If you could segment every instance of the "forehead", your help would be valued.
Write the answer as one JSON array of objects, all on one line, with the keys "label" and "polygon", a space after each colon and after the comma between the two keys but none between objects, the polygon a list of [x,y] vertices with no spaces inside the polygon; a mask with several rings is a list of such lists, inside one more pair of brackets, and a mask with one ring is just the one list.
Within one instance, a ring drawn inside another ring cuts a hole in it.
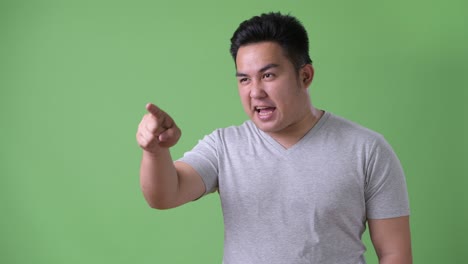
[{"label": "forehead", "polygon": [[282,67],[293,66],[285,55],[282,47],[278,44],[274,42],[262,42],[245,45],[240,47],[237,53],[236,60],[236,66],[238,71],[255,71],[260,69],[266,65],[271,64],[276,64]]}]

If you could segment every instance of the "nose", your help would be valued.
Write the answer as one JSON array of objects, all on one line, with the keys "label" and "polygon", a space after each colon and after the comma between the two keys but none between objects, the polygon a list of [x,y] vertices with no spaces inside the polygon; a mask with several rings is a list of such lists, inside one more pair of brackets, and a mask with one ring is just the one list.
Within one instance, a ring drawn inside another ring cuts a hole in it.
[{"label": "nose", "polygon": [[267,96],[267,95],[262,84],[262,82],[256,82],[252,84],[250,92],[250,97],[256,99],[263,98]]}]

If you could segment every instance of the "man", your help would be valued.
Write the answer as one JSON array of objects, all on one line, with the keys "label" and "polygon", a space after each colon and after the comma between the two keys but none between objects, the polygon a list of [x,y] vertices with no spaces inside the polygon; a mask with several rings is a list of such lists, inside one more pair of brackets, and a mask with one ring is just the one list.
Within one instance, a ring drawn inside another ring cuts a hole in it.
[{"label": "man", "polygon": [[151,103],[146,106],[149,113],[144,116],[138,128],[137,139],[143,151],[140,175],[143,194],[151,207],[164,209],[178,206],[217,190],[221,198],[225,227],[224,264],[271,263],[365,263],[364,256],[365,248],[360,238],[368,222],[372,241],[381,263],[412,263],[411,254],[408,201],[405,180],[399,161],[383,137],[376,133],[330,113],[315,108],[311,103],[308,88],[313,80],[314,72],[308,52],[308,39],[306,31],[298,20],[292,16],[270,13],[254,17],[241,23],[231,39],[231,53],[235,62],[239,93],[244,109],[250,120],[239,126],[218,129],[199,142],[197,146],[174,163],[168,150],[180,139],[181,131],[169,115]]}]

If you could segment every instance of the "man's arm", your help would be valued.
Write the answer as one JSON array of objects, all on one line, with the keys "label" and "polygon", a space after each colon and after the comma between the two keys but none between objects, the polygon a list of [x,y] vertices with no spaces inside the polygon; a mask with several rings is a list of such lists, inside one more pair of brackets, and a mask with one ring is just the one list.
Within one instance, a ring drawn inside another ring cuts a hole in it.
[{"label": "man's arm", "polygon": [[380,264],[412,264],[412,254],[410,233],[409,216],[404,216],[400,217],[385,219],[368,219],[369,230],[372,242],[378,257]]},{"label": "man's arm", "polygon": [[147,202],[151,207],[159,209],[166,209],[175,207],[186,203],[200,197],[205,191],[205,185],[200,175],[188,164],[181,162],[174,163],[170,154],[169,148],[175,145],[181,136],[181,132],[171,117],[166,113],[151,103],[146,106],[148,112],[143,118],[139,125],[137,133],[137,142],[143,150],[143,153],[140,170],[140,184],[145,198]]}]

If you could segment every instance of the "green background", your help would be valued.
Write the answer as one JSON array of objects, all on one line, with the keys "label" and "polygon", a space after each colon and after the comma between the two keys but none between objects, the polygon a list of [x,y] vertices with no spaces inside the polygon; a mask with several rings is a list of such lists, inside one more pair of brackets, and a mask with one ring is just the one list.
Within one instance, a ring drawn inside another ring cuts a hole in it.
[{"label": "green background", "polygon": [[[228,52],[230,37],[240,22],[262,12],[281,11],[297,16],[308,29],[316,74],[311,89],[311,97],[316,106],[354,121],[385,135],[400,158],[406,173],[412,211],[411,223],[415,263],[461,263],[468,258],[466,237],[468,233],[467,179],[466,104],[468,45],[467,1],[246,1],[10,1],[0,0],[0,263],[220,263],[222,258],[223,226],[219,198],[216,194],[173,210],[157,211],[147,206],[140,191],[138,173],[141,152],[134,136],[148,101],[154,102],[171,114],[183,131],[183,138],[171,151],[176,159],[196,144],[197,140],[215,128],[242,123],[246,118],[238,99],[233,63]],[[368,263],[377,263],[374,251],[365,233]]]}]

